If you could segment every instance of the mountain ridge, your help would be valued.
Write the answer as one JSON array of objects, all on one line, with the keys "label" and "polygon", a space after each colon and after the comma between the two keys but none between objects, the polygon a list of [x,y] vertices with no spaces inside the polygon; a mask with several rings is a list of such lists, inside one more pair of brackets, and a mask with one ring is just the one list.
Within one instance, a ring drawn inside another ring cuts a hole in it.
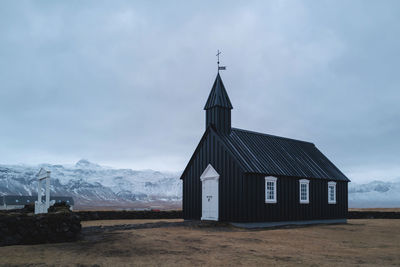
[{"label": "mountain ridge", "polygon": [[[163,172],[152,170],[146,170],[118,169],[93,163],[86,159],[82,159],[72,165],[50,164],[46,163],[35,165],[0,165],[0,195],[37,195],[37,180],[36,175],[41,167],[51,171],[51,194],[61,196],[72,196],[77,206],[93,207],[98,206],[128,207],[143,207],[153,205],[169,206],[169,203],[175,203],[175,207],[181,207],[182,193],[182,183],[179,178],[181,172]],[[382,181],[378,180],[363,184],[349,183],[349,208],[355,208],[400,207],[400,177],[391,181]]]},{"label": "mountain ridge", "polygon": [[58,195],[72,196],[77,205],[90,206],[127,206],[141,202],[142,204],[157,201],[180,201],[182,196],[181,187],[181,183],[178,173],[171,173],[148,170],[117,169],[101,166],[85,159],[81,159],[76,164],[70,166],[58,164],[18,165],[0,165],[0,195],[5,195],[9,194],[18,195],[33,195],[37,194],[37,182],[36,175],[41,167],[51,171],[51,194]]}]

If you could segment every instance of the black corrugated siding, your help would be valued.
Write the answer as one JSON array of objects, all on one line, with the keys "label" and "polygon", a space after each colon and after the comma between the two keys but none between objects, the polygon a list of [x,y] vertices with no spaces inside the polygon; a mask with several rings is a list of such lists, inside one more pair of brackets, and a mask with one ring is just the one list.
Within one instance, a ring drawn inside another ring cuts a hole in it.
[{"label": "black corrugated siding", "polygon": [[316,220],[319,219],[332,219],[347,218],[348,203],[347,190],[348,183],[343,181],[336,181],[336,185],[337,195],[336,204],[328,204],[328,181],[319,179],[310,179],[310,204],[300,204],[299,199],[299,180],[304,178],[282,177],[278,177],[277,184],[277,203],[265,203],[265,176],[257,174],[246,174],[243,180],[247,189],[245,194],[244,201],[246,208],[246,217],[241,220],[243,222],[280,221]]},{"label": "black corrugated siding", "polygon": [[211,130],[206,137],[195,155],[189,164],[182,177],[183,181],[183,215],[184,219],[192,219],[199,220],[201,217],[202,209],[201,205],[202,201],[201,196],[202,190],[200,177],[208,164],[211,164],[220,175],[219,182],[219,217],[221,221],[236,221],[242,218],[243,205],[244,195],[242,190],[243,178],[243,172],[233,158],[229,151],[225,149],[224,145],[216,134]]},{"label": "black corrugated siding", "polygon": [[231,110],[229,109],[219,107],[215,107],[210,109],[206,110],[206,128],[211,125],[212,125],[217,129],[219,133],[226,134],[230,133],[231,129]]}]

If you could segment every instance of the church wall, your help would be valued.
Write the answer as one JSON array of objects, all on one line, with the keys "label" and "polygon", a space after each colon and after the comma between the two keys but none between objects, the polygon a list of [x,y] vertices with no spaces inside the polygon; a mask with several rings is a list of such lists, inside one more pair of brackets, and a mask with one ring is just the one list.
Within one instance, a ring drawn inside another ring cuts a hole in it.
[{"label": "church wall", "polygon": [[184,219],[189,219],[200,220],[202,211],[201,205],[202,201],[201,197],[202,185],[199,177],[210,163],[220,175],[219,182],[219,221],[236,221],[242,218],[243,205],[244,201],[242,189],[243,187],[243,174],[241,169],[213,131],[210,131],[208,135],[197,152],[183,176],[183,215]]},{"label": "church wall", "polygon": [[322,219],[340,219],[347,218],[348,206],[348,186],[347,182],[341,181],[336,181],[336,204],[328,204],[328,182],[331,180],[313,179],[307,179],[310,181],[309,188],[309,204],[299,204],[299,180],[305,178],[283,177],[277,177],[277,203],[265,203],[265,176],[257,174],[246,174],[244,181],[244,208],[245,212],[244,221],[258,222],[265,221],[290,221]]}]

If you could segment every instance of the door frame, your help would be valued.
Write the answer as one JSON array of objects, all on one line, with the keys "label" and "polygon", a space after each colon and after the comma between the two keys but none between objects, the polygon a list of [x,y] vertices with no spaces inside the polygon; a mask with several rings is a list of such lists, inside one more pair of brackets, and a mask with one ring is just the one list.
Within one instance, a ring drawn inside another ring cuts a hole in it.
[{"label": "door frame", "polygon": [[212,217],[204,217],[203,214],[203,201],[205,200],[205,196],[203,190],[202,191],[201,197],[202,209],[201,208],[202,212],[201,220],[213,220],[218,221],[219,219],[219,178],[220,176],[210,163],[208,165],[200,177],[202,184],[201,188],[203,189],[203,185],[206,180],[215,180],[217,185],[217,195],[216,199],[217,203],[216,208],[216,218]]}]

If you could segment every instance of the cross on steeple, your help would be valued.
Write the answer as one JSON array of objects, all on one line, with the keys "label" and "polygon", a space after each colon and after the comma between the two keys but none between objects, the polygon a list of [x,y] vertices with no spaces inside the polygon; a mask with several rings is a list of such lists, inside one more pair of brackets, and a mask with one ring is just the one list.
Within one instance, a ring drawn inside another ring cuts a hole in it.
[{"label": "cross on steeple", "polygon": [[217,54],[216,55],[218,59],[217,63],[219,67],[219,62],[220,64],[219,59],[219,55],[222,53],[218,50],[217,49]]},{"label": "cross on steeple", "polygon": [[216,53],[217,58],[218,72],[219,74],[219,70],[225,70],[226,68],[226,66],[222,66],[218,65],[220,64],[219,56],[221,53],[218,49],[217,51],[217,55]]}]

